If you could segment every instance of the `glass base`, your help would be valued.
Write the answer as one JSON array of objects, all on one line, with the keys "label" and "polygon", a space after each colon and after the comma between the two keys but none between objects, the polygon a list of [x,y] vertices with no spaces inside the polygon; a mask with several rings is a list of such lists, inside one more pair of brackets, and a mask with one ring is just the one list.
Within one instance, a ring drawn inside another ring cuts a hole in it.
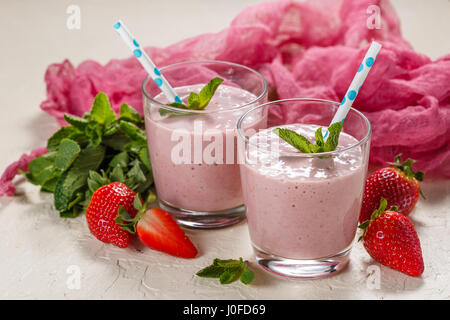
[{"label": "glass base", "polygon": [[209,212],[199,211],[195,211],[177,208],[162,200],[158,200],[160,208],[171,214],[181,226],[196,229],[213,229],[224,228],[238,223],[242,221],[246,218],[244,205],[229,209],[220,211]]},{"label": "glass base", "polygon": [[349,257],[351,250],[351,246],[336,255],[317,259],[299,260],[276,256],[266,253],[260,249],[253,245],[254,250],[258,264],[265,270],[280,276],[289,278],[300,279],[314,279],[329,276],[335,274],[345,268],[349,261]]}]

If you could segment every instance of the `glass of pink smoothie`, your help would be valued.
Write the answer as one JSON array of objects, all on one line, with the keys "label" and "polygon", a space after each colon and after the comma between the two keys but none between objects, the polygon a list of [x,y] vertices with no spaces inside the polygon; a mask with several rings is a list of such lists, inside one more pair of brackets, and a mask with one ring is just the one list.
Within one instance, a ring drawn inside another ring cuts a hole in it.
[{"label": "glass of pink smoothie", "polygon": [[[308,138],[311,142],[315,142],[315,132],[320,125],[324,134],[340,103],[319,99],[302,99],[298,98],[269,102],[248,110],[238,121],[238,134],[245,143],[244,162],[241,166],[242,187],[251,241],[259,265],[269,271],[279,275],[294,278],[314,278],[326,276],[338,271],[346,266],[355,236],[367,169],[370,144],[371,126],[367,118],[360,112],[352,108],[346,117],[336,151],[324,153],[302,153],[290,145],[273,132],[273,128],[280,127],[290,129]],[[256,132],[246,124],[253,118],[267,119],[262,129]],[[254,134],[249,136],[248,130],[253,130]]]},{"label": "glass of pink smoothie", "polygon": [[[248,67],[232,63],[219,61],[189,61],[162,67],[160,71],[175,90],[180,98],[185,102],[191,92],[199,92],[211,79],[218,77],[224,80],[218,88],[205,110],[186,110],[167,106],[170,102],[151,78],[146,78],[143,83],[143,97],[146,129],[151,162],[160,207],[171,213],[182,225],[194,228],[221,228],[237,223],[245,218],[240,178],[239,166],[237,162],[237,135],[236,122],[250,108],[267,100],[267,83],[261,75]],[[248,127],[259,126],[259,119],[246,118]]]}]

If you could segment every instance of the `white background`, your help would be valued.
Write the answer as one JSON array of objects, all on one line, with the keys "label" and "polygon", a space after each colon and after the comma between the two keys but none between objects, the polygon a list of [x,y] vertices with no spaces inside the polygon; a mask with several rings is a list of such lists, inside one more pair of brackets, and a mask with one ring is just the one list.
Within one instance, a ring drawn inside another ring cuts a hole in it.
[{"label": "white background", "polygon": [[[199,299],[248,298],[279,299],[326,298],[347,299],[374,298],[378,299],[401,298],[450,298],[448,266],[450,262],[450,233],[448,222],[450,218],[450,183],[446,181],[428,181],[422,186],[429,199],[419,203],[412,215],[424,251],[425,271],[421,278],[412,278],[378,265],[369,257],[360,244],[355,245],[350,265],[344,272],[329,279],[295,282],[277,278],[257,269],[255,283],[248,287],[235,283],[222,288],[215,280],[197,278],[193,274],[217,257],[223,258],[242,257],[251,260],[252,255],[245,223],[225,230],[187,233],[200,249],[199,258],[192,260],[178,259],[143,248],[119,249],[99,242],[90,235],[83,217],[70,220],[60,219],[52,206],[51,197],[39,193],[38,188],[25,183],[20,184],[16,198],[0,198],[0,298],[102,298]],[[129,52],[110,26],[119,18],[126,22],[141,44],[163,47],[185,38],[206,32],[217,32],[226,27],[237,13],[247,6],[262,2],[254,0],[126,1],[86,0],[70,1],[0,0],[0,95],[1,99],[0,134],[1,149],[0,170],[29,150],[44,146],[46,140],[57,128],[55,121],[39,109],[39,103],[45,99],[44,73],[49,64],[68,58],[76,65],[85,59],[93,59],[103,63],[113,58],[129,57]],[[392,0],[400,18],[404,37],[418,50],[434,59],[450,52],[450,0]],[[81,30],[66,29],[66,9],[70,3],[81,7]],[[67,268],[72,265],[78,266],[81,273],[81,286],[78,291],[67,286],[68,277]],[[373,288],[376,275],[368,276],[371,266],[380,272],[380,288]]]}]

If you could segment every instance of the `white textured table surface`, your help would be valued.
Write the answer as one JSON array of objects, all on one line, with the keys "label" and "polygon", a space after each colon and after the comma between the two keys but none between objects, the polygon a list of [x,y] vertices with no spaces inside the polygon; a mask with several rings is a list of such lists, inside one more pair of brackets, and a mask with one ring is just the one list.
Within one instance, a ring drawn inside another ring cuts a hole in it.
[{"label": "white textured table surface", "polygon": [[[61,219],[53,207],[51,196],[39,193],[38,188],[25,183],[20,184],[16,198],[0,198],[0,298],[63,299],[100,298],[197,299],[369,299],[423,298],[450,299],[450,185],[450,181],[428,181],[423,184],[423,190],[428,196],[428,201],[420,201],[411,216],[421,240],[426,269],[421,278],[412,278],[379,265],[368,256],[361,244],[356,244],[351,256],[351,263],[345,271],[331,278],[311,281],[289,281],[272,276],[252,265],[256,271],[256,279],[251,286],[246,287],[238,283],[221,287],[216,280],[196,278],[193,274],[216,258],[241,257],[252,261],[252,254],[245,222],[227,229],[212,231],[186,231],[200,250],[199,258],[191,260],[178,259],[136,245],[124,250],[97,241],[88,231],[84,216],[74,219]],[[23,153],[44,145],[45,141],[57,128],[54,120],[39,109],[39,103],[45,98],[44,73],[48,64],[68,58],[76,64],[88,57],[106,63],[110,58],[127,57],[129,53],[111,29],[111,22],[119,17],[128,23],[142,43],[148,45],[165,46],[181,39],[204,32],[216,32],[227,26],[233,17],[246,6],[260,2],[255,0],[239,1],[202,0],[153,2],[145,1],[125,1],[111,5],[111,1],[14,1],[0,0],[0,38],[2,42],[0,65],[0,81],[1,101],[0,134],[1,148],[0,171]],[[394,4],[401,19],[404,36],[411,42],[415,49],[435,58],[450,52],[449,29],[450,0],[395,0]],[[66,9],[69,4],[78,4],[81,9],[81,29],[69,31],[66,27]],[[78,269],[81,276],[79,289],[74,288],[71,279]]]}]

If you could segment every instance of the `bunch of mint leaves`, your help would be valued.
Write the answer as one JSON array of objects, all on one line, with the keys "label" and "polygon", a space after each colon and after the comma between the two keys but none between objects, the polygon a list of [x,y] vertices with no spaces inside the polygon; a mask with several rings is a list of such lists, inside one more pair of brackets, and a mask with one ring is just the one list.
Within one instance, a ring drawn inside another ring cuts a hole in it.
[{"label": "bunch of mint leaves", "polygon": [[[216,77],[211,80],[201,89],[199,93],[191,92],[189,96],[186,104],[175,102],[167,105],[181,109],[188,110],[204,110],[211,100],[216,91],[218,87],[224,80],[220,78]],[[179,112],[163,108],[159,108],[159,112],[161,116],[170,115],[185,115],[188,113],[180,111]]]},{"label": "bunch of mint leaves", "polygon": [[247,262],[240,258],[239,260],[231,259],[224,260],[215,258],[211,265],[204,268],[196,273],[196,275],[201,277],[208,278],[219,278],[220,284],[228,284],[233,282],[239,279],[242,283],[247,285],[251,283],[255,276],[253,271],[249,269]]},{"label": "bunch of mint leaves", "polygon": [[336,122],[328,127],[329,136],[325,142],[322,132],[322,128],[318,128],[315,133],[316,143],[314,144],[305,137],[292,130],[284,128],[276,128],[272,131],[277,134],[281,138],[287,142],[298,150],[304,153],[317,153],[330,152],[335,150],[338,146],[339,136],[343,126],[341,122]]},{"label": "bunch of mint leaves", "polygon": [[48,153],[40,156],[29,163],[29,172],[23,174],[31,183],[41,186],[42,191],[54,193],[54,206],[59,212],[61,217],[74,217],[84,211],[89,203],[93,192],[102,186],[114,182],[122,182],[134,191],[146,196],[153,183],[153,179],[146,138],[143,119],[136,110],[126,104],[121,104],[119,118],[115,114],[105,93],[101,92],[95,97],[91,111],[80,117],[64,114],[64,118],[69,125],[62,127],[50,137],[47,143]]}]

